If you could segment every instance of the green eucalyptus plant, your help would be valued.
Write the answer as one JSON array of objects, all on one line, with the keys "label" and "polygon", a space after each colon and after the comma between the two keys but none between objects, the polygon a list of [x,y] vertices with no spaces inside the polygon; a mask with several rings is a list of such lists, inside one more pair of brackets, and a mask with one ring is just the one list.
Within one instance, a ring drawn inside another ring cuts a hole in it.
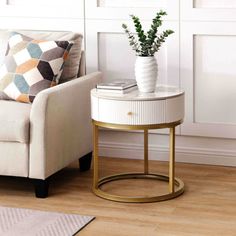
[{"label": "green eucalyptus plant", "polygon": [[170,34],[174,33],[175,32],[171,30],[167,30],[163,31],[160,35],[157,35],[158,29],[162,24],[162,16],[168,15],[167,14],[167,13],[161,10],[161,11],[157,12],[156,16],[152,21],[152,23],[150,29],[145,33],[139,18],[137,16],[131,15],[131,17],[133,21],[137,35],[136,37],[130,30],[129,30],[127,25],[126,24],[122,24],[122,28],[123,28],[128,37],[129,43],[133,50],[135,50],[137,55],[140,56],[146,57],[147,56],[154,56],[155,52],[157,52],[162,44]]}]

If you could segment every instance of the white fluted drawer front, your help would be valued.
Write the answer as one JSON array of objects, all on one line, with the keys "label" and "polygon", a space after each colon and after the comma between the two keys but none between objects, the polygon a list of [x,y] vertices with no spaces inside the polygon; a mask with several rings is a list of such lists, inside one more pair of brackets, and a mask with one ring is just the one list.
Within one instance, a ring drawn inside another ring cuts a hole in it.
[{"label": "white fluted drawer front", "polygon": [[99,121],[110,123],[119,124],[126,124],[133,125],[146,124],[163,123],[165,120],[165,112],[164,114],[165,101],[151,101],[147,103],[146,101],[119,101],[99,99],[99,118],[98,116]]},{"label": "white fluted drawer front", "polygon": [[110,99],[92,95],[92,119],[97,121],[115,124],[139,125],[156,124],[169,123],[184,119],[184,95],[174,97],[155,100],[126,100]]}]

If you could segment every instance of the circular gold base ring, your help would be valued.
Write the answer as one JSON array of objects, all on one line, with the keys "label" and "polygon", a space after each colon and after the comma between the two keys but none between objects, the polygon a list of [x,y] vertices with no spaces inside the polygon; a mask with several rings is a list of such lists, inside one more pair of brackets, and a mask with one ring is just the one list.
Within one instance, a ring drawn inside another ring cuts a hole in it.
[{"label": "circular gold base ring", "polygon": [[175,191],[160,195],[149,197],[141,197],[143,196],[131,197],[123,196],[110,194],[101,190],[101,186],[109,182],[118,180],[127,179],[150,179],[159,180],[167,182],[169,182],[169,176],[165,175],[156,174],[150,173],[151,174],[137,173],[123,173],[121,174],[108,176],[100,179],[98,182],[97,188],[93,187],[93,191],[96,195],[100,197],[108,200],[120,202],[135,203],[140,203],[155,202],[167,200],[174,198],[180,195],[184,192],[184,183],[180,180],[181,179],[175,178],[174,184],[175,182]]}]

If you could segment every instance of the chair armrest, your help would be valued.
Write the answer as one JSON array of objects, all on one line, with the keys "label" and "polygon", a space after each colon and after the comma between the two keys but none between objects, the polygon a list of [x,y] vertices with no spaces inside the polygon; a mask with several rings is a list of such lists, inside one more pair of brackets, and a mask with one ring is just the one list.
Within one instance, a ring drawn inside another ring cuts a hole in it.
[{"label": "chair armrest", "polygon": [[42,91],[36,97],[32,105],[30,117],[30,136],[29,177],[31,178],[44,179],[66,166],[71,162],[92,151],[92,133],[90,99],[90,90],[95,87],[96,84],[101,81],[102,76],[100,72],[96,72],[59,85]]}]

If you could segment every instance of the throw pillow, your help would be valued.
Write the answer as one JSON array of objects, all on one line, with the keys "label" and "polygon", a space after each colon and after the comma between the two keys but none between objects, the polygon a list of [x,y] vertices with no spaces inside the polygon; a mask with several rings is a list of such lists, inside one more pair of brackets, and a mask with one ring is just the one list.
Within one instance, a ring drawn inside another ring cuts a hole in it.
[{"label": "throw pillow", "polygon": [[61,83],[69,81],[78,77],[78,73],[80,68],[81,50],[82,46],[82,41],[83,37],[82,34],[74,32],[64,31],[47,31],[27,30],[19,30],[21,31],[16,31],[19,33],[35,39],[43,40],[72,41],[73,45],[70,50],[67,58],[64,65],[62,74],[59,83]]},{"label": "throw pillow", "polygon": [[61,75],[66,58],[73,43],[69,41],[37,40],[16,32],[12,32],[8,42],[8,46],[4,62],[0,69],[0,99],[11,99],[22,102],[32,103],[36,95],[42,90],[53,86],[59,83],[59,79]]}]

